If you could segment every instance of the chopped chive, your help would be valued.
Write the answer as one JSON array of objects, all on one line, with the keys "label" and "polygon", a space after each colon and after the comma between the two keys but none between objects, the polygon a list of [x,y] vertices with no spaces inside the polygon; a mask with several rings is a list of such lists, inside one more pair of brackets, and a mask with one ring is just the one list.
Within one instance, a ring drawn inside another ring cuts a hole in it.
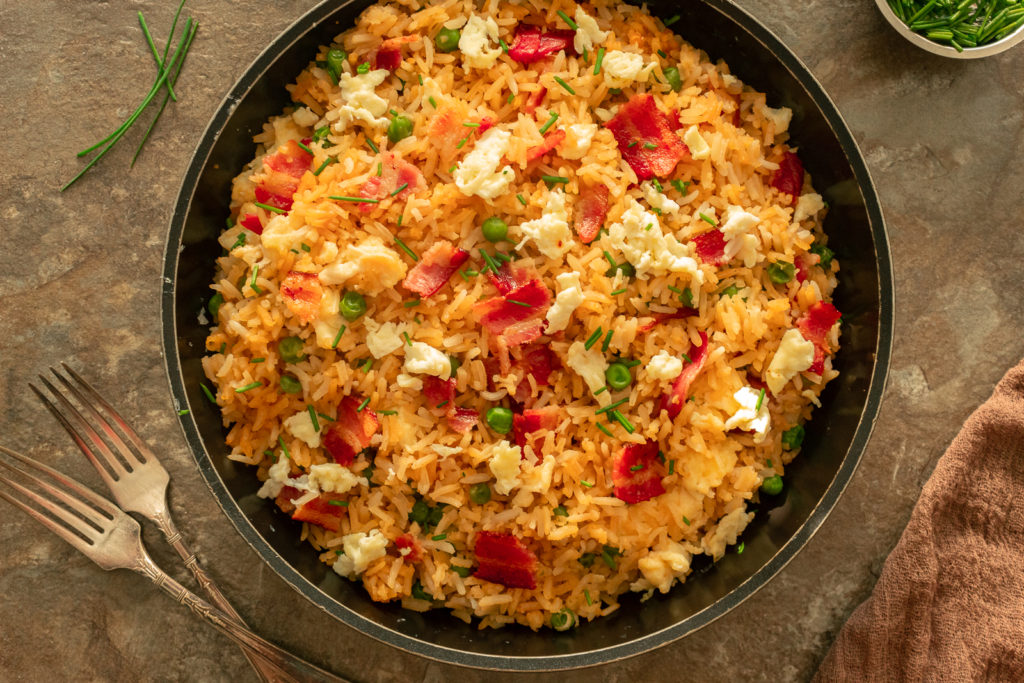
[{"label": "chopped chive", "polygon": [[332,343],[331,348],[336,349],[338,344],[340,341],[346,329],[346,325],[342,325]]},{"label": "chopped chive", "polygon": [[604,392],[608,390],[608,386],[603,386],[594,392],[595,396],[599,395]]},{"label": "chopped chive", "polygon": [[403,331],[402,335],[404,339],[408,346],[412,347],[412,342],[410,337],[407,331]]},{"label": "chopped chive", "polygon": [[454,164],[448,169],[448,173],[452,175],[455,171],[458,165]]},{"label": "chopped chive", "polygon": [[403,307],[407,308],[411,308],[416,306],[421,303],[421,299],[417,298],[417,299],[409,301],[403,303]]},{"label": "chopped chive", "polygon": [[499,269],[499,267],[494,261],[487,251],[481,249],[480,253],[482,257],[486,262],[487,266],[492,272],[497,273]]},{"label": "chopped chive", "polygon": [[644,148],[650,150],[655,149],[659,146],[657,144],[650,142],[645,142],[643,146]]},{"label": "chopped chive", "polygon": [[616,296],[624,293],[628,291],[628,289],[626,288],[621,288],[610,293],[611,296]]},{"label": "chopped chive", "polygon": [[585,480],[580,480],[579,484],[580,483],[583,486],[587,488],[592,488],[595,484]]},{"label": "chopped chive", "polygon": [[418,74],[417,76],[419,85],[423,86],[424,84],[424,80],[422,74]]},{"label": "chopped chive", "polygon": [[301,253],[297,250],[293,248],[289,250],[292,253],[299,254]]},{"label": "chopped chive", "polygon": [[394,410],[383,410],[381,411],[377,411],[375,412],[379,415],[383,415],[387,416],[396,415],[398,414],[398,411]]},{"label": "chopped chive", "polygon": [[229,250],[232,251],[237,248],[246,244],[247,238],[246,231],[244,228],[238,235],[235,242]]},{"label": "chopped chive", "polygon": [[418,256],[397,236],[395,236],[394,239],[396,243],[414,262],[418,262],[419,260]]},{"label": "chopped chive", "polygon": [[225,352],[227,347],[226,342],[222,342],[221,347],[220,345],[219,353],[223,355]]},{"label": "chopped chive", "polygon": [[543,181],[549,184],[564,184],[569,182],[569,178],[562,176],[542,175],[541,178]]},{"label": "chopped chive", "polygon": [[662,193],[665,191],[660,181],[656,178],[652,178],[650,182],[657,192]]},{"label": "chopped chive", "polygon": [[594,75],[598,75],[600,73],[603,61],[605,54],[605,47],[600,47],[597,52],[597,56],[595,66],[593,73]]},{"label": "chopped chive", "polygon": [[370,401],[370,397],[366,397],[360,404],[357,408],[357,413],[361,412],[366,408]]},{"label": "chopped chive", "polygon": [[688,354],[683,353],[682,356],[684,360],[688,363],[692,363],[692,361]]},{"label": "chopped chive", "polygon": [[469,278],[469,277],[465,270],[459,270],[458,273],[461,276],[463,280],[468,282]]},{"label": "chopped chive", "polygon": [[568,511],[564,506],[560,505],[552,509],[552,514],[555,516],[568,517]]},{"label": "chopped chive", "polygon": [[409,182],[404,183],[389,194],[393,197],[398,195],[408,187]]},{"label": "chopped chive", "polygon": [[603,333],[603,329],[599,326],[586,341],[584,344],[586,350],[590,350],[600,337]]},{"label": "chopped chive", "polygon": [[688,526],[692,525],[691,524],[691,521],[685,516],[682,517],[684,523]]},{"label": "chopped chive", "polygon": [[617,361],[624,365],[628,368],[631,368],[641,364],[641,361],[637,360],[621,359]]},{"label": "chopped chive", "polygon": [[328,503],[329,505],[341,507],[349,507],[349,501],[343,500],[329,500]]},{"label": "chopped chive", "polygon": [[383,166],[382,162],[378,162],[376,175],[378,176],[376,177],[382,177],[383,170]]},{"label": "chopped chive", "polygon": [[457,149],[461,149],[468,141],[470,136],[466,136],[466,137],[462,139],[457,143],[456,147]]},{"label": "chopped chive", "polygon": [[613,435],[611,431],[601,423],[595,423],[598,428],[609,437],[613,437]]},{"label": "chopped chive", "polygon": [[522,194],[517,194],[516,196],[518,201],[524,206],[528,205],[527,204],[527,201],[523,196]]},{"label": "chopped chive", "polygon": [[630,149],[638,145],[639,143],[639,141],[634,140],[627,145],[627,148],[631,148]]},{"label": "chopped chive", "polygon": [[499,39],[499,44],[504,53],[508,54],[510,48],[504,39]]},{"label": "chopped chive", "polygon": [[329,422],[336,422],[335,418],[333,418],[321,412],[317,412],[317,415],[320,419],[325,420]]},{"label": "chopped chive", "polygon": [[718,222],[714,217],[709,216],[702,212],[697,212],[700,219],[708,223],[713,226],[717,226]]},{"label": "chopped chive", "polygon": [[617,410],[613,410],[611,413],[612,417],[621,424],[626,431],[630,434],[634,433],[635,429],[625,416]]},{"label": "chopped chive", "polygon": [[595,411],[595,414],[600,414],[609,411],[613,410],[619,406],[628,402],[629,398],[627,397],[606,406]]},{"label": "chopped chive", "polygon": [[311,421],[314,431],[318,432],[320,431],[320,427],[316,412],[312,405],[307,405],[307,410],[310,417]]},{"label": "chopped chive", "polygon": [[332,195],[327,198],[334,200],[358,203],[377,204],[381,200],[361,197],[341,196],[336,196]]},{"label": "chopped chive", "polygon": [[670,284],[667,288],[667,289],[678,294],[683,295],[683,291],[676,287],[671,285]]},{"label": "chopped chive", "polygon": [[437,405],[436,407],[438,408],[442,408],[449,404],[449,402],[450,401],[446,400]]},{"label": "chopped chive", "polygon": [[674,474],[675,464],[675,460],[671,460],[668,464],[668,474],[670,475]]},{"label": "chopped chive", "polygon": [[629,468],[631,472],[634,472],[642,470],[645,466],[643,464],[639,464],[633,466]]},{"label": "chopped chive", "polygon": [[686,194],[688,190],[690,183],[689,181],[682,181],[677,179],[670,182],[676,190],[682,194]]},{"label": "chopped chive", "polygon": [[539,133],[544,134],[558,119],[560,115],[556,112],[551,112],[550,116],[547,122],[539,129]]},{"label": "chopped chive", "polygon": [[256,381],[249,384],[239,388],[235,388],[235,393],[244,393],[256,388],[263,386],[262,382]]},{"label": "chopped chive", "polygon": [[428,98],[428,102],[430,103],[432,107],[436,109],[437,108],[437,104],[436,100],[433,96],[429,96]]},{"label": "chopped chive", "polygon": [[569,94],[574,95],[576,94],[575,90],[570,86],[561,78],[555,75],[554,79],[562,88],[566,90]]},{"label": "chopped chive", "polygon": [[663,59],[667,58],[669,56],[663,50],[659,49],[658,51],[657,49],[657,54]]},{"label": "chopped chive", "polygon": [[461,124],[465,127],[476,128],[480,127],[481,124],[477,122],[464,122]]},{"label": "chopped chive", "polygon": [[297,143],[299,147],[308,153],[312,156],[315,156],[315,154],[312,149],[311,149],[306,145],[300,141]]},{"label": "chopped chive", "polygon": [[250,283],[250,288],[254,290],[257,294],[261,294],[262,290],[258,287],[256,283],[258,275],[259,269],[259,264],[254,265],[252,277]]},{"label": "chopped chive", "polygon": [[334,158],[328,157],[313,173],[314,176],[319,176],[328,165],[334,163]]},{"label": "chopped chive", "polygon": [[609,251],[605,250],[602,253],[613,269],[617,267],[617,263],[612,256]]},{"label": "chopped chive", "polygon": [[584,596],[588,605],[592,605],[593,603],[589,592],[590,591],[585,589],[584,592]]},{"label": "chopped chive", "polygon": [[366,144],[370,147],[375,154],[379,154],[379,149],[377,145],[373,141],[367,137],[365,140]]},{"label": "chopped chive", "polygon": [[372,359],[368,357],[362,365],[361,368],[364,373],[369,371],[372,366]]},{"label": "chopped chive", "polygon": [[446,539],[447,538],[447,534],[446,533],[442,533],[434,536],[430,539],[433,541],[441,541]]},{"label": "chopped chive", "polygon": [[290,452],[285,444],[281,435],[279,435],[277,440],[279,445],[280,446],[285,457],[291,459]]},{"label": "chopped chive", "polygon": [[506,298],[506,302],[524,307],[532,307],[532,304],[527,303],[512,299]]},{"label": "chopped chive", "polygon": [[653,223],[649,223],[644,227],[645,231],[650,231],[653,227],[654,224]]},{"label": "chopped chive", "polygon": [[191,412],[190,411],[189,409],[182,409],[177,411],[178,415],[181,416],[187,415]]},{"label": "chopped chive", "polygon": [[283,214],[287,213],[284,209],[259,202],[254,202],[254,205],[265,210],[272,212],[272,213]]},{"label": "chopped chive", "polygon": [[304,243],[303,242],[300,246],[303,251],[307,252],[311,252],[311,248],[308,244]]},{"label": "chopped chive", "polygon": [[755,412],[760,411],[762,404],[766,394],[765,388],[761,388],[755,408]]},{"label": "chopped chive", "polygon": [[667,27],[675,23],[680,19],[680,15],[677,14],[670,17],[664,21],[664,25]]},{"label": "chopped chive", "polygon": [[602,344],[602,352],[607,352],[609,348],[614,332],[612,329],[609,329]]},{"label": "chopped chive", "polygon": [[744,552],[745,546],[745,542],[741,542],[736,548],[736,550],[737,554],[741,554]]},{"label": "chopped chive", "polygon": [[560,18],[574,31],[578,30],[578,26],[564,11],[560,10],[557,13]]},{"label": "chopped chive", "polygon": [[259,358],[254,358],[250,360],[250,363],[255,364],[262,363],[266,361],[265,357],[257,357]]}]

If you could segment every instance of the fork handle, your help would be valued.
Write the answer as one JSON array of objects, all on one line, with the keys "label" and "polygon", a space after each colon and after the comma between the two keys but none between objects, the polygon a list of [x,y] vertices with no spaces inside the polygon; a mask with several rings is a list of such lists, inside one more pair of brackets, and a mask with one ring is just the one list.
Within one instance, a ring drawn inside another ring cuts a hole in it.
[{"label": "fork handle", "polygon": [[142,565],[136,568],[138,572],[148,577],[160,588],[175,600],[203,618],[219,631],[247,651],[279,670],[268,680],[284,683],[292,683],[308,681],[327,681],[331,683],[346,683],[344,680],[304,660],[259,636],[246,627],[234,621],[226,614],[180,584],[162,570],[147,557]]}]

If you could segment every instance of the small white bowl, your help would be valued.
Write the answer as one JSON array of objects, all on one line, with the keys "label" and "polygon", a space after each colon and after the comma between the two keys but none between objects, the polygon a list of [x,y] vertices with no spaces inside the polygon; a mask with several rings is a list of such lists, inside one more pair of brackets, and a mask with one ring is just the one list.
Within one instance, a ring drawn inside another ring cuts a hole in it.
[{"label": "small white bowl", "polygon": [[916,46],[934,54],[955,59],[975,59],[997,54],[1010,48],[1024,40],[1024,25],[1002,39],[998,41],[974,48],[965,47],[961,53],[953,47],[937,43],[911,30],[893,11],[886,0],[875,0],[880,11],[887,20],[898,33]]}]

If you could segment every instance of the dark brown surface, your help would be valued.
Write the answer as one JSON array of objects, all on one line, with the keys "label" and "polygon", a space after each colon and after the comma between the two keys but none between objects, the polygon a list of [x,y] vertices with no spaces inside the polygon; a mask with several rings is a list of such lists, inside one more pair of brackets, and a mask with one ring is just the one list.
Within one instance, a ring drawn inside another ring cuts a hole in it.
[{"label": "dark brown surface", "polygon": [[[189,4],[202,25],[179,89],[182,101],[169,109],[134,170],[127,168],[138,130],[72,190],[62,195],[56,189],[80,167],[73,153],[102,137],[129,114],[151,83],[153,66],[137,27],[135,11],[142,8],[159,39],[169,27],[169,3],[79,3],[0,0],[0,126],[8,135],[0,157],[0,440],[98,485],[98,477],[27,391],[25,382],[64,359],[91,378],[156,447],[172,476],[172,504],[181,526],[236,607],[260,633],[358,681],[491,680],[498,676],[454,669],[399,653],[349,629],[316,610],[269,572],[235,533],[201,480],[177,426],[160,352],[161,257],[173,200],[196,139],[232,82],[278,31],[314,4],[313,0],[252,4],[229,0]],[[1024,47],[980,62],[953,62],[917,51],[889,29],[870,2],[738,0],[795,50],[834,98],[866,155],[887,217],[895,267],[897,313],[893,371],[874,436],[849,489],[819,533],[781,575],[742,606],[693,636],[655,652],[593,671],[538,678],[554,680],[689,679],[707,681],[808,679],[847,616],[867,596],[931,469],[968,414],[987,396],[1002,373],[1024,354],[1024,303],[1017,294],[1024,244],[1021,233],[1024,139]],[[16,680],[248,680],[247,664],[235,648],[133,574],[104,572],[5,504],[0,537],[0,673]],[[158,542],[151,543],[159,562],[175,567]]]}]

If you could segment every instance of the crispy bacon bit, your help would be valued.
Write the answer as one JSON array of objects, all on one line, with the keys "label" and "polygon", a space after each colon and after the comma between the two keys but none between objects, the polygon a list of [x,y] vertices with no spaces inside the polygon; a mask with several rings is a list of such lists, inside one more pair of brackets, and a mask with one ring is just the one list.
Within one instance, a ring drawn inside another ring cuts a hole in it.
[{"label": "crispy bacon bit", "polygon": [[536,322],[537,334],[530,339],[524,339],[514,342],[507,340],[511,346],[531,341],[540,335],[540,328],[551,298],[550,292],[540,280],[532,280],[511,290],[505,295],[493,298],[474,305],[474,309],[481,323],[492,335],[521,337],[535,326],[523,324]]},{"label": "crispy bacon bit", "polygon": [[818,302],[809,309],[803,318],[798,321],[798,328],[805,339],[815,345],[814,361],[807,371],[819,375],[823,373],[825,356],[830,352],[827,337],[831,329],[841,317],[841,313],[832,304],[825,302]]},{"label": "crispy bacon bit", "polygon": [[562,129],[557,129],[546,134],[543,139],[542,143],[527,150],[527,161],[532,162],[539,159],[556,148],[565,138],[567,133]]},{"label": "crispy bacon bit", "polygon": [[413,42],[419,39],[420,35],[410,35],[387,39],[383,41],[377,51],[373,59],[374,69],[385,69],[389,71],[395,71],[401,64],[403,59],[401,51],[402,46],[408,43]]},{"label": "crispy bacon bit", "polygon": [[658,108],[651,94],[639,94],[633,96],[606,125],[615,137],[620,153],[634,171],[640,181],[656,177],[667,177],[680,161],[689,157],[689,150],[674,130],[672,120]]},{"label": "crispy bacon bit", "polygon": [[[546,346],[538,345],[525,352],[516,364],[525,369],[526,374],[533,377],[537,387],[548,386],[551,373],[561,367],[559,358]],[[525,375],[518,385],[514,396],[515,400],[521,403],[525,402],[532,396],[532,388],[529,380]]]},{"label": "crispy bacon bit", "polygon": [[807,280],[809,269],[813,265],[812,261],[803,255],[797,255],[794,260],[795,272],[796,281],[801,284]]},{"label": "crispy bacon bit", "polygon": [[264,228],[257,214],[253,213],[249,213],[242,217],[239,222],[245,229],[249,230],[258,235],[262,234]]},{"label": "crispy bacon bit", "polygon": [[454,410],[452,403],[454,401],[456,389],[456,379],[452,378],[445,380],[432,376],[427,376],[423,378],[423,394],[430,408],[449,407],[449,413]]},{"label": "crispy bacon bit", "polygon": [[521,111],[527,114],[532,114],[543,102],[547,93],[547,88],[542,86],[541,85],[540,89],[531,94],[527,101],[521,109]]},{"label": "crispy bacon bit", "polygon": [[573,219],[573,225],[576,232],[584,244],[589,244],[598,236],[606,218],[609,206],[609,191],[607,186],[602,183],[592,183],[582,185],[580,195],[575,208]]},{"label": "crispy bacon bit", "polygon": [[459,142],[465,135],[465,128],[461,126],[460,115],[454,108],[447,108],[433,115],[428,132],[431,143],[438,147],[442,159],[446,164],[458,154],[459,150],[457,146]]},{"label": "crispy bacon bit", "polygon": [[272,154],[264,157],[264,166],[270,170],[283,173],[298,179],[307,171],[314,157],[301,148],[296,141],[290,140],[283,144]]},{"label": "crispy bacon bit", "polygon": [[290,195],[286,196],[272,193],[263,185],[257,185],[255,188],[255,198],[257,202],[285,210],[290,210],[293,203],[293,199]]},{"label": "crispy bacon bit", "polygon": [[[364,182],[360,190],[359,197],[382,200],[390,198],[399,188],[403,188],[396,196],[400,201],[413,193],[426,187],[425,179],[417,167],[392,153],[386,153],[381,160],[381,176],[374,175]],[[367,212],[371,211],[378,205],[366,203],[360,203],[360,210]]]},{"label": "crispy bacon bit", "polygon": [[325,494],[304,503],[291,514],[293,519],[317,525],[334,532],[339,531],[341,518],[345,510],[343,506],[334,505],[329,502],[340,498],[340,496],[333,496],[329,494]]},{"label": "crispy bacon bit", "polygon": [[427,298],[438,292],[469,258],[470,253],[462,249],[456,249],[450,242],[442,241],[436,243],[421,255],[419,262],[409,271],[402,284],[405,288],[417,294],[422,298]]},{"label": "crispy bacon bit", "polygon": [[723,232],[719,229],[714,229],[696,236],[691,240],[695,243],[696,254],[701,261],[708,264],[718,266],[725,262],[725,253],[726,241]]},{"label": "crispy bacon bit", "polygon": [[803,185],[804,170],[803,165],[797,154],[787,150],[780,162],[780,168],[773,173],[769,184],[783,193],[789,194],[794,198],[798,197]]},{"label": "crispy bacon bit", "polygon": [[496,121],[493,117],[485,116],[479,121],[480,125],[477,130],[477,134],[482,136],[484,133],[495,125]]},{"label": "crispy bacon bit", "polygon": [[520,540],[511,534],[482,531],[477,536],[474,550],[478,564],[474,577],[501,584],[507,587],[532,589],[536,588],[536,578],[537,558]]},{"label": "crispy bacon bit", "polygon": [[323,292],[323,288],[316,274],[297,271],[290,271],[281,282],[280,291],[290,312],[306,324],[318,316]]},{"label": "crispy bacon bit", "polygon": [[488,276],[491,282],[498,290],[500,294],[505,295],[509,294],[512,290],[527,283],[532,279],[525,269],[514,269],[509,262],[505,262],[499,268],[497,273],[489,272]]},{"label": "crispy bacon bit", "polygon": [[[423,555],[423,549],[417,538],[410,533],[404,533],[395,539],[394,544],[398,552],[399,556],[404,558],[405,562],[410,563],[415,563],[421,560]],[[403,554],[402,550],[409,550]]]},{"label": "crispy bacon bit", "polygon": [[671,313],[655,313],[651,322],[646,323],[638,328],[638,333],[644,333],[648,332],[656,327],[660,324],[673,319],[684,319],[699,314],[696,309],[686,307],[682,307]]},{"label": "crispy bacon bit", "polygon": [[514,414],[512,432],[514,441],[522,450],[528,445],[532,446],[535,454],[540,458],[539,444],[543,439],[528,439],[528,435],[541,430],[554,430],[559,424],[561,417],[561,409],[556,406],[549,406],[544,408],[524,410],[521,414]]},{"label": "crispy bacon bit", "polygon": [[351,465],[358,453],[369,446],[372,436],[378,431],[380,424],[374,412],[367,410],[357,411],[361,401],[353,396],[347,396],[341,402],[338,408],[336,421],[331,423],[323,432],[323,445],[336,463],[345,466]]},{"label": "crispy bacon bit", "polygon": [[627,444],[615,459],[612,470],[613,490],[615,497],[631,504],[639,503],[665,493],[662,478],[667,474],[658,457],[658,441],[647,441],[642,444]]},{"label": "crispy bacon bit", "polygon": [[313,161],[313,156],[301,148],[296,141],[290,140],[283,144],[272,154],[266,156],[263,162],[264,172],[255,189],[256,201],[277,207],[286,211],[292,207],[293,197],[299,186],[300,180]]},{"label": "crispy bacon bit", "polygon": [[516,30],[515,36],[508,53],[511,59],[523,64],[528,64],[542,60],[548,56],[562,50],[572,55],[576,54],[574,43],[575,31],[566,29],[553,29],[546,31],[539,26],[520,24]]},{"label": "crispy bacon bit", "polygon": [[687,355],[689,359],[679,376],[675,379],[670,392],[662,396],[659,409],[666,410],[670,419],[676,419],[687,399],[690,385],[702,369],[706,361],[708,353],[708,337],[704,332],[700,332],[701,345],[692,347]]},{"label": "crispy bacon bit", "polygon": [[465,434],[472,430],[479,420],[479,413],[475,410],[463,408],[456,408],[454,412],[448,416],[449,427],[458,432]]}]

